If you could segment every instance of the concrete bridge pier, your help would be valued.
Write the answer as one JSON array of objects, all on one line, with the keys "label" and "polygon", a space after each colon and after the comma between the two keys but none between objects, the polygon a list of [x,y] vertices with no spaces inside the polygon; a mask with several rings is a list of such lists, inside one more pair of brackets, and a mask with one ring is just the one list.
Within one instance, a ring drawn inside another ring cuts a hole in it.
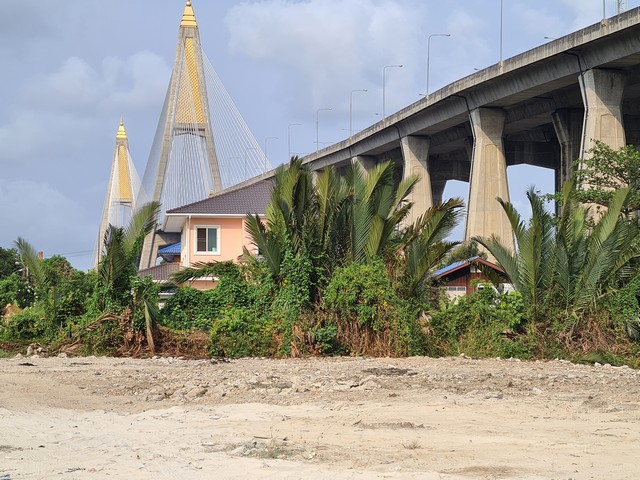
[{"label": "concrete bridge pier", "polygon": [[[420,178],[407,200],[414,203],[405,221],[407,225],[415,222],[417,218],[425,213],[434,203],[431,176],[429,171],[428,160],[430,141],[429,137],[421,136],[406,136],[401,139],[401,147],[403,159],[403,180],[412,175],[416,175]],[[440,198],[443,192],[440,191]]]},{"label": "concrete bridge pier", "polygon": [[560,146],[560,165],[555,174],[555,191],[561,191],[564,183],[573,177],[575,161],[580,158],[584,113],[583,109],[577,109],[565,108],[556,110],[552,115],[553,124]]},{"label": "concrete bridge pier", "polygon": [[588,152],[594,145],[596,139],[616,150],[625,145],[625,132],[623,127],[622,104],[625,82],[625,75],[619,71],[600,69],[590,69],[578,77],[585,109],[580,158],[586,158]]},{"label": "concrete bridge pier", "polygon": [[640,116],[636,115],[624,115],[625,137],[626,143],[628,144],[635,145],[638,149],[640,146]]},{"label": "concrete bridge pier", "polygon": [[504,200],[509,202],[509,195],[503,137],[503,133],[506,113],[502,109],[484,108],[478,108],[470,112],[470,121],[474,139],[472,156],[467,218],[465,232],[465,242],[476,236],[487,238],[492,235],[499,237],[504,245],[515,251],[513,233],[509,222],[501,206],[497,201],[498,196]]}]

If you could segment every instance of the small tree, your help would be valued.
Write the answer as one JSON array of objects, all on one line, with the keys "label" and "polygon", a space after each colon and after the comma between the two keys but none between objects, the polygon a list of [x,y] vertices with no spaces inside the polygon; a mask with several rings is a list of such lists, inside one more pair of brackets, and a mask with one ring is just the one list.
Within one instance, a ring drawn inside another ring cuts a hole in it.
[{"label": "small tree", "polygon": [[640,210],[640,153],[634,145],[629,145],[616,150],[597,140],[594,147],[590,149],[586,158],[577,160],[575,167],[575,184],[579,187],[574,196],[580,203],[608,207],[612,200],[615,192],[621,188],[629,188],[628,197],[622,213],[625,215]]}]

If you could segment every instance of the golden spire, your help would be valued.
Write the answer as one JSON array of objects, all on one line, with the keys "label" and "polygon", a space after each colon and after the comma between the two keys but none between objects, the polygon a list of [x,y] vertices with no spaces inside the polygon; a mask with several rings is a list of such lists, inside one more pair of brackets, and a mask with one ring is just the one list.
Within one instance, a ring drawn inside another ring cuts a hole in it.
[{"label": "golden spire", "polygon": [[129,164],[129,156],[127,143],[118,141],[126,141],[127,137],[122,116],[116,136],[116,157],[115,161],[117,165],[118,187],[117,198],[122,203],[133,203],[133,194],[131,182],[131,178]]},{"label": "golden spire", "polygon": [[127,139],[127,135],[125,129],[122,117],[121,118],[119,126],[116,137],[117,140],[125,140]]},{"label": "golden spire", "polygon": [[194,12],[190,0],[187,0],[182,19],[180,27],[197,27],[197,24]]}]

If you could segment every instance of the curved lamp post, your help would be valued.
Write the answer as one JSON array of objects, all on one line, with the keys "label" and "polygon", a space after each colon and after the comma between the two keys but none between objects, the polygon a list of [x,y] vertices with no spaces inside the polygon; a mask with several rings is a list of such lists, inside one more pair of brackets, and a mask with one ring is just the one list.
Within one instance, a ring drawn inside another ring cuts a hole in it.
[{"label": "curved lamp post", "polygon": [[352,133],[352,114],[353,94],[355,92],[366,92],[369,90],[365,89],[354,89],[356,90],[351,90],[350,95],[349,116],[349,137],[351,141]]},{"label": "curved lamp post", "polygon": [[288,161],[290,161],[291,157],[291,127],[294,126],[300,126],[303,124],[298,123],[288,124],[288,135],[287,140],[288,138]]},{"label": "curved lamp post", "polygon": [[321,108],[317,110],[316,119],[316,153],[319,149],[319,115],[320,111],[329,111],[333,109],[331,107],[327,107],[325,108]]},{"label": "curved lamp post", "polygon": [[388,65],[383,67],[383,106],[383,112],[382,110],[383,121],[386,117],[386,69],[389,68],[401,68],[404,66],[400,64],[396,64],[394,65]]}]

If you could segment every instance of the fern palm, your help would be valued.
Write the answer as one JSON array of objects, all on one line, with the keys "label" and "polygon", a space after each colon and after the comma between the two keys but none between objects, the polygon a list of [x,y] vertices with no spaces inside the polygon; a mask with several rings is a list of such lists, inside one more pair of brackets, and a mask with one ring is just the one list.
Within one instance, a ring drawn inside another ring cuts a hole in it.
[{"label": "fern palm", "polygon": [[401,248],[404,253],[404,294],[410,297],[415,297],[420,287],[429,274],[436,266],[459,242],[449,242],[445,240],[458,223],[463,214],[464,202],[460,199],[456,198],[433,206],[406,229],[401,240]]},{"label": "fern palm", "polygon": [[511,251],[496,237],[475,239],[493,255],[530,308],[530,317],[534,320],[541,320],[546,306],[554,304],[568,314],[579,316],[595,308],[607,285],[616,278],[627,273],[629,262],[640,255],[639,231],[636,223],[627,221],[622,214],[628,206],[629,188],[618,189],[614,194],[608,209],[595,223],[591,230],[588,226],[589,211],[577,202],[573,183],[567,182],[563,188],[563,203],[562,214],[556,223],[553,216],[544,210],[543,198],[532,189],[527,192],[532,211],[531,221],[526,225],[511,204],[498,199],[511,223],[517,243],[517,253]]}]

